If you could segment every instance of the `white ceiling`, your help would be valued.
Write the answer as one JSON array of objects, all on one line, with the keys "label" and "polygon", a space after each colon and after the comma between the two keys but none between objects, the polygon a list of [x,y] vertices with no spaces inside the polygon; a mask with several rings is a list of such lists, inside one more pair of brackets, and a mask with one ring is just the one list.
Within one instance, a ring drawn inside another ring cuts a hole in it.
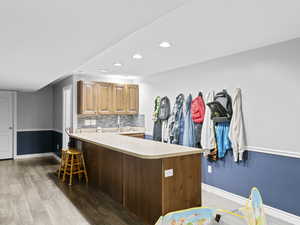
[{"label": "white ceiling", "polygon": [[[21,0],[7,0],[1,3],[0,12],[0,25],[2,29],[0,37],[0,89],[36,90],[44,86],[62,76],[75,71],[81,70],[86,73],[101,74],[100,69],[108,69],[110,74],[120,74],[140,76],[148,75],[252,49],[300,37],[300,0],[294,0],[162,0],[97,0],[93,1],[67,0],[33,0],[29,1]],[[169,41],[173,44],[171,48],[163,49],[158,46],[161,41]],[[132,55],[137,52],[145,57],[141,60],[133,60]],[[123,64],[122,68],[117,68],[112,64],[117,61]]]},{"label": "white ceiling", "polygon": [[[99,73],[101,67],[109,70],[113,73],[141,76],[149,75],[228,55],[300,37],[300,0],[295,0],[194,0],[182,6],[160,18],[151,24],[139,30],[115,45],[98,55],[78,69],[93,73]],[[166,40],[172,43],[173,47],[165,49],[158,47],[159,43]],[[133,60],[132,55],[137,52],[141,54],[145,57],[141,60]],[[125,65],[121,68],[116,68],[112,65],[115,61],[119,61]]]},{"label": "white ceiling", "polygon": [[0,25],[1,29],[0,40],[0,89],[23,90],[36,90],[55,80],[61,76],[72,71],[79,66],[91,58],[136,30],[150,23],[154,20],[184,3],[186,0],[100,0],[32,0],[28,1],[24,0],[2,0],[0,8]]}]

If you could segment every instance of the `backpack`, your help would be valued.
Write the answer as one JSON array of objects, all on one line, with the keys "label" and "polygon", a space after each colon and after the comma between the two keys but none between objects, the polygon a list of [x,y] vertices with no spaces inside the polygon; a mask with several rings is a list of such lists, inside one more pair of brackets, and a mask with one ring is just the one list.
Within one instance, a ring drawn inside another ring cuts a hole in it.
[{"label": "backpack", "polygon": [[192,119],[194,123],[202,123],[204,121],[205,109],[205,105],[204,101],[202,97],[202,93],[200,91],[199,94],[195,99],[193,99],[191,107]]},{"label": "backpack", "polygon": [[168,97],[166,96],[162,98],[160,102],[160,110],[158,116],[159,119],[162,120],[167,120],[169,118],[170,114],[170,101]]},{"label": "backpack", "polygon": [[216,94],[214,98],[214,101],[207,104],[211,111],[211,119],[215,122],[223,122],[230,121],[232,116],[232,100],[230,96],[225,89],[223,91]]}]

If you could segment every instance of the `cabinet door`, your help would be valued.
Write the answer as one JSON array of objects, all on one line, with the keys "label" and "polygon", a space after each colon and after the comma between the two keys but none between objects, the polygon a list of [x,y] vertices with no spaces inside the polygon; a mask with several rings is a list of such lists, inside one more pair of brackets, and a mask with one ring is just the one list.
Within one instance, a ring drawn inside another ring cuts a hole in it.
[{"label": "cabinet door", "polygon": [[96,91],[96,84],[92,82],[87,82],[79,81],[78,84],[78,113],[80,114],[89,115],[96,114],[96,95],[95,97]]},{"label": "cabinet door", "polygon": [[113,114],[112,103],[112,84],[110,83],[98,83],[97,86],[96,97],[97,95],[97,110],[99,114]]},{"label": "cabinet door", "polygon": [[127,85],[127,110],[126,110],[128,114],[138,114],[139,112],[139,86],[137,85]]},{"label": "cabinet door", "polygon": [[119,114],[126,114],[126,86],[122,84],[114,84],[113,87],[113,109],[114,113]]}]

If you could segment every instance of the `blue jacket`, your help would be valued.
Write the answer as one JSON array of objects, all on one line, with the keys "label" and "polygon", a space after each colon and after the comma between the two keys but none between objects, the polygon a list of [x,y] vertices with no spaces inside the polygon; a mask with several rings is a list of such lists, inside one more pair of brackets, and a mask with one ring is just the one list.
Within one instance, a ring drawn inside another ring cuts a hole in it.
[{"label": "blue jacket", "polygon": [[194,130],[195,132],[194,125],[192,118],[191,108],[192,98],[191,93],[186,100],[186,110],[184,124],[183,142],[183,145],[186,146],[191,147],[195,147],[195,135]]},{"label": "blue jacket", "polygon": [[185,123],[184,113],[182,110],[181,113],[179,123],[179,143],[177,144],[182,145],[183,145],[183,141],[184,129],[184,121]]},{"label": "blue jacket", "polygon": [[216,138],[218,151],[218,156],[219,158],[223,158],[228,150],[231,149],[231,143],[229,137],[229,122],[220,122],[222,123],[217,123],[217,125],[215,127]]}]

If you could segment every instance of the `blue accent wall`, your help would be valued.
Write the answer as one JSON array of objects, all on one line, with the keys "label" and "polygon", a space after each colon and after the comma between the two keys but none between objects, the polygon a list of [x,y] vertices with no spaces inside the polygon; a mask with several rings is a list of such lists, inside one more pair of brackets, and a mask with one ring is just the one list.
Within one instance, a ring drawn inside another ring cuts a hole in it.
[{"label": "blue accent wall", "polygon": [[[300,159],[291,157],[281,156],[269,154],[250,151],[245,153],[245,161],[240,163],[235,163],[233,159],[232,151],[229,151],[226,155],[224,159],[213,162],[208,161],[206,158],[202,157],[202,171],[203,175],[202,179],[204,183],[241,196],[248,198],[251,188],[255,186],[260,190],[265,204],[278,209],[300,216],[300,164]],[[212,173],[208,174],[208,165],[212,165]],[[152,139],[152,135],[146,135],[146,139]]]},{"label": "blue accent wall", "polygon": [[[256,152],[246,152],[247,161],[240,163],[234,163],[232,153],[231,151],[225,156],[224,160],[220,160],[216,162],[210,162],[205,158],[203,158],[202,169],[203,167],[203,182],[207,184],[241,196],[248,197],[252,187],[256,186],[261,192],[265,204],[278,209],[300,216],[300,197],[299,193],[300,187],[300,159],[290,157],[280,156]],[[212,173],[208,174],[208,165],[212,165]]]},{"label": "blue accent wall", "polygon": [[[203,175],[202,180],[204,183],[247,198],[252,187],[258,187],[263,197],[264,203],[272,207],[300,216],[300,196],[298,193],[300,190],[300,159],[263,153],[248,151],[245,156],[246,160],[240,163],[234,163],[231,151],[226,154],[225,158],[216,162],[211,162],[203,157],[202,162],[202,171]],[[62,133],[54,131],[28,131],[26,132],[18,132],[18,136],[17,151],[18,155],[39,153],[54,152],[59,156],[62,143]],[[212,173],[208,174],[208,165],[212,165]],[[146,139],[152,139],[152,135],[146,135]]]},{"label": "blue accent wall", "polygon": [[52,131],[50,130],[48,131],[27,131],[17,132],[17,154],[19,155],[30,154],[53,152],[52,145]]},{"label": "blue accent wall", "polygon": [[153,136],[151,135],[149,135],[145,134],[145,139],[152,140],[153,140]]},{"label": "blue accent wall", "polygon": [[55,131],[53,131],[53,150],[56,155],[60,157],[61,151],[60,153],[60,149],[62,148],[62,142],[63,136],[62,138],[62,133]]},{"label": "blue accent wall", "polygon": [[[17,155],[35,154],[40,153],[44,153],[53,152],[58,153],[62,145],[62,134],[58,132],[50,130],[46,131],[21,131],[17,132]],[[57,149],[57,145],[59,145],[59,149]]]}]

